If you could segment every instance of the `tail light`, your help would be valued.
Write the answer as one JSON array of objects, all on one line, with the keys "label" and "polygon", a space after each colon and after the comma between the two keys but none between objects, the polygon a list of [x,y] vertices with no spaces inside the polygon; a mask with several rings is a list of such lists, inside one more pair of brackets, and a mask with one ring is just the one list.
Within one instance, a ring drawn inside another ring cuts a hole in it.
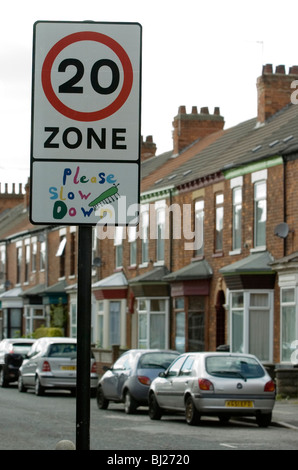
[{"label": "tail light", "polygon": [[268,381],[265,385],[264,390],[266,392],[274,392],[275,390],[275,384],[273,380]]},{"label": "tail light", "polygon": [[96,362],[93,362],[92,366],[91,367],[91,373],[97,373],[97,366]]},{"label": "tail light", "polygon": [[209,390],[213,391],[214,390],[214,386],[213,386],[212,382],[207,379],[200,379],[198,380],[199,388],[202,390]]},{"label": "tail light", "polygon": [[138,376],[138,378],[137,376],[138,380],[141,384],[149,386],[151,383],[151,381],[149,377],[145,376]]},{"label": "tail light", "polygon": [[42,372],[51,372],[51,367],[49,362],[48,361],[44,361],[42,367]]}]

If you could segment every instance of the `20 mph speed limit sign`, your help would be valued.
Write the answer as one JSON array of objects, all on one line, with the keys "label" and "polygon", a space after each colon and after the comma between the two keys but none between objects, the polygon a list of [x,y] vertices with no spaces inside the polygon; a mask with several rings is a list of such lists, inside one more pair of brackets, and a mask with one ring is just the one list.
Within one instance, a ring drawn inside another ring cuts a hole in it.
[{"label": "20 mph speed limit sign", "polygon": [[[31,166],[31,192],[32,196],[31,213],[31,223],[51,223],[60,221],[67,224],[98,223],[94,218],[96,205],[80,208],[78,203],[100,199],[99,184],[103,193],[116,191],[118,197],[126,195],[128,205],[138,200],[139,181],[130,181],[131,176],[139,178],[140,147],[141,59],[141,26],[137,23],[57,22],[38,21],[34,25],[32,99]],[[50,204],[40,207],[40,200],[45,198],[44,191],[48,191],[46,197],[51,203],[57,196],[67,207],[60,210]],[[67,206],[65,194],[69,195],[72,202],[72,208]],[[117,191],[111,189],[111,184],[117,186]],[[98,167],[93,162],[102,163]],[[78,174],[83,175],[78,181]]]}]

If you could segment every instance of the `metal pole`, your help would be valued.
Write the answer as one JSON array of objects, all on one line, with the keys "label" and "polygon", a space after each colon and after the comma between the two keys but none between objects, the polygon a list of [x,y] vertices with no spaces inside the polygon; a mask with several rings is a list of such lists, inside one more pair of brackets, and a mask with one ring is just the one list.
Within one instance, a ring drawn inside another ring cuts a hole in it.
[{"label": "metal pole", "polygon": [[91,264],[92,242],[92,227],[88,226],[79,226],[78,253],[78,279],[77,302],[77,387],[76,410],[76,450],[89,450],[90,446],[90,376],[91,320]]}]

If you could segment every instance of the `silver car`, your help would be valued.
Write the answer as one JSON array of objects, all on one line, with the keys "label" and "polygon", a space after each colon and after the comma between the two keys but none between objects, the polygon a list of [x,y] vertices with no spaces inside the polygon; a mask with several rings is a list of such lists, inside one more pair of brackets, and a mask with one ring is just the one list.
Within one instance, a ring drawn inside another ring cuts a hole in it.
[{"label": "silver car", "polygon": [[121,355],[111,368],[107,370],[98,383],[97,394],[97,403],[99,409],[107,409],[110,401],[118,403],[123,402],[126,414],[134,413],[138,406],[144,405],[148,406],[148,395],[149,387],[153,379],[156,378],[161,371],[165,371],[168,367],[179,355],[177,351],[157,350],[132,349]]},{"label": "silver car", "polygon": [[[74,395],[76,391],[76,371],[77,343],[76,339],[65,337],[45,337],[37,340],[28,353],[19,371],[18,388],[20,392],[24,392],[29,388],[34,388],[36,395],[43,395],[46,390],[55,389],[59,389],[70,390]],[[90,378],[91,390],[91,394],[95,396],[98,379],[95,360],[91,357],[91,373]]]},{"label": "silver car", "polygon": [[166,371],[160,374],[152,383],[149,392],[149,415],[151,419],[160,419],[164,411],[185,412],[186,422],[190,425],[198,424],[201,415],[209,415],[218,416],[221,422],[226,422],[233,416],[255,416],[257,424],[261,427],[266,427],[270,424],[275,400],[275,384],[258,359],[252,355],[232,353],[186,353],[181,355]]}]

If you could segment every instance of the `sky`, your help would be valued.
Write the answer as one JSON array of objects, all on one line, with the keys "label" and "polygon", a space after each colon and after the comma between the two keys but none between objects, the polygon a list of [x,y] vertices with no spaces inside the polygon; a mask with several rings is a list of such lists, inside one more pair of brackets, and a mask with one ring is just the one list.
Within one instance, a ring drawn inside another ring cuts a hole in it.
[{"label": "sky", "polygon": [[298,64],[298,41],[296,24],[298,9],[298,0],[269,1],[265,0],[213,0],[209,2],[198,0],[120,0],[98,1],[52,0],[46,3],[39,0],[16,0],[6,3],[1,12],[0,45],[0,130],[1,134],[0,180],[2,193],[5,183],[26,184],[30,173],[31,101],[33,23],[39,20],[66,21],[139,22],[142,26],[142,76],[141,131],[143,138],[152,134],[158,154],[172,149],[172,122],[180,105],[186,106],[187,112],[191,112],[192,106],[209,107],[209,112],[213,113],[214,107],[219,107],[227,128],[257,116],[257,103],[256,80],[261,73],[263,64],[285,65],[287,74],[290,66]]}]

